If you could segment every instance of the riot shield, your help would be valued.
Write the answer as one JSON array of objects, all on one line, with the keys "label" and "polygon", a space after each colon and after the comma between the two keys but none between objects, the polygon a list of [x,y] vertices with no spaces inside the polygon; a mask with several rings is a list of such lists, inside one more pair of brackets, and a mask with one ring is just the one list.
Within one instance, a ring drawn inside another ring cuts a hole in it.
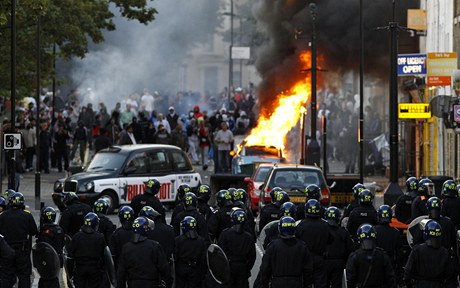
[{"label": "riot shield", "polygon": [[111,252],[108,246],[106,246],[104,250],[104,269],[111,284],[115,287],[117,286],[116,283],[116,273],[114,264]]},{"label": "riot shield", "polygon": [[[270,232],[274,227],[275,225],[277,228],[279,221],[280,220],[275,220],[270,222],[266,225],[264,227],[261,231],[257,241],[258,246],[263,250],[265,250],[264,245],[265,242],[267,237],[273,238],[271,237],[275,236],[273,235],[267,235],[267,232],[270,234]],[[275,239],[270,239],[273,240]],[[278,235],[277,233],[276,235]]]},{"label": "riot shield", "polygon": [[412,221],[409,225],[407,229],[407,233],[406,235],[408,244],[412,247],[413,245],[413,234],[415,230],[413,229],[424,229],[425,225],[428,221],[429,220],[427,215],[422,215],[413,220]]},{"label": "riot shield", "polygon": [[229,282],[230,278],[230,268],[228,260],[223,250],[219,246],[215,244],[211,244],[207,250],[207,264],[211,275],[218,284],[225,284]]},{"label": "riot shield", "polygon": [[73,259],[69,258],[68,255],[67,249],[69,244],[71,240],[70,236],[66,235],[65,236],[65,245],[63,251],[63,262],[64,270],[66,275],[67,285],[69,288],[73,288],[74,287],[72,279],[73,275],[72,276],[73,271],[74,263]]},{"label": "riot shield", "polygon": [[341,227],[346,228],[347,228],[349,217],[344,217],[341,221]]},{"label": "riot shield", "polygon": [[53,247],[49,243],[43,242],[37,242],[32,249],[32,255],[33,265],[37,270],[41,278],[48,279],[52,279],[58,277],[60,269],[60,262],[59,257],[57,253]]}]

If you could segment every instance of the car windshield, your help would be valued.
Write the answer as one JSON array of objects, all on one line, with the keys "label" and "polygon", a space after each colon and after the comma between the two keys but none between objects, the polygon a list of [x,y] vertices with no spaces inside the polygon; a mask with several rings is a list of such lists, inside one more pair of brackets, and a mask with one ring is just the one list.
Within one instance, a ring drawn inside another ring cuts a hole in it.
[{"label": "car windshield", "polygon": [[270,169],[270,167],[261,167],[258,171],[257,175],[255,177],[254,182],[264,182],[267,175]]},{"label": "car windshield", "polygon": [[283,169],[275,170],[270,180],[269,187],[274,187],[278,186],[286,190],[291,190],[295,188],[298,190],[303,191],[305,187],[311,184],[315,184],[321,187],[325,184],[322,176],[320,172],[315,170],[292,168],[294,169]]},{"label": "car windshield", "polygon": [[124,155],[121,155],[117,153],[97,153],[92,160],[89,165],[86,171],[90,172],[101,171],[116,171],[121,168],[126,158]]}]

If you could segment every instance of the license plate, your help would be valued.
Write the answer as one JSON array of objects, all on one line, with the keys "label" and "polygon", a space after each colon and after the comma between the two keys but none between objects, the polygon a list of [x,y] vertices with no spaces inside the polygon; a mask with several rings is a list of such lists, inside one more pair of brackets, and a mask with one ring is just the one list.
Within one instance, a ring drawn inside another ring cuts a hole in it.
[{"label": "license plate", "polygon": [[301,196],[294,196],[290,197],[290,202],[297,203],[304,203],[306,198],[307,197]]}]

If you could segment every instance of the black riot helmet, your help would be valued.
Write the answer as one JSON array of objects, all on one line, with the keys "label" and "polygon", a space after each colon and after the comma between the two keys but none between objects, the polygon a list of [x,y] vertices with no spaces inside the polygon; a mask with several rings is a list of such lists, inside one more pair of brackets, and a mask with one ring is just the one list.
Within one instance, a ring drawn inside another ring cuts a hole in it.
[{"label": "black riot helmet", "polygon": [[372,225],[368,224],[363,224],[358,228],[357,233],[358,241],[362,250],[373,250],[376,246],[376,244],[377,234],[375,229]]},{"label": "black riot helmet", "polygon": [[352,192],[354,199],[358,199],[359,194],[362,190],[366,189],[364,185],[360,183],[358,183],[354,185],[352,189]]},{"label": "black riot helmet", "polygon": [[288,216],[284,216],[280,218],[278,225],[279,237],[283,239],[288,239],[295,238],[296,226],[296,221],[291,217]]},{"label": "black riot helmet", "polygon": [[392,217],[393,215],[391,207],[388,205],[381,205],[378,210],[378,223],[383,224],[387,224],[391,223]]},{"label": "black riot helmet", "polygon": [[192,192],[192,191],[191,187],[187,184],[182,184],[178,187],[177,192],[177,198],[178,200],[182,200],[186,193]]},{"label": "black riot helmet", "polygon": [[274,187],[270,192],[270,196],[272,203],[276,201],[276,195],[278,192],[283,191],[283,189],[279,187]]},{"label": "black riot helmet", "polygon": [[159,193],[161,187],[161,183],[158,180],[154,179],[149,179],[148,181],[144,182],[145,186],[145,190],[144,193],[148,194],[155,195]]},{"label": "black riot helmet", "polygon": [[51,224],[55,222],[57,213],[56,214],[56,210],[52,207],[44,207],[41,211],[40,219],[42,224]]},{"label": "black riot helmet", "polygon": [[359,204],[365,206],[371,206],[374,198],[374,196],[371,191],[367,189],[364,189],[360,191],[358,196]]},{"label": "black riot helmet", "polygon": [[217,193],[216,197],[217,203],[219,207],[230,206],[228,205],[233,205],[232,198],[232,196],[228,190],[221,190]]},{"label": "black riot helmet", "polygon": [[457,185],[455,181],[453,180],[447,180],[443,183],[442,188],[442,195],[445,197],[450,198],[454,198],[458,197],[457,192]]},{"label": "black riot helmet", "polygon": [[296,212],[297,206],[291,202],[286,202],[281,205],[280,210],[282,216],[289,216],[294,218],[296,214]]},{"label": "black riot helmet", "polygon": [[191,192],[189,192],[185,194],[183,199],[182,200],[184,207],[185,210],[188,211],[192,211],[197,209],[197,198],[195,194]]},{"label": "black riot helmet", "polygon": [[305,205],[305,216],[309,218],[318,218],[320,217],[321,205],[319,201],[315,199],[309,199]]},{"label": "black riot helmet", "polygon": [[430,197],[426,203],[426,207],[428,211],[428,215],[430,219],[439,219],[441,215],[441,200],[437,197]]},{"label": "black riot helmet", "polygon": [[442,228],[440,224],[436,221],[435,220],[431,220],[425,225],[424,234],[424,238],[425,242],[427,245],[436,249],[440,248],[442,244],[441,242],[442,232]]},{"label": "black riot helmet", "polygon": [[202,200],[203,201],[207,202],[210,200],[211,196],[211,188],[207,185],[203,184],[198,187],[197,195],[198,199]]},{"label": "black riot helmet", "polygon": [[430,179],[426,178],[419,180],[418,189],[418,191],[419,195],[423,196],[427,196],[432,195],[434,185],[432,181]]},{"label": "black riot helmet", "polygon": [[129,206],[122,206],[118,211],[118,217],[121,224],[125,223],[126,222],[133,221],[135,216],[134,210]]},{"label": "black riot helmet", "polygon": [[418,182],[419,182],[417,178],[412,176],[413,177],[409,177],[406,181],[406,186],[407,192],[417,192],[418,186]]},{"label": "black riot helmet", "polygon": [[321,190],[319,186],[315,184],[311,184],[307,186],[304,191],[305,194],[307,199],[315,199],[319,201],[321,198]]}]

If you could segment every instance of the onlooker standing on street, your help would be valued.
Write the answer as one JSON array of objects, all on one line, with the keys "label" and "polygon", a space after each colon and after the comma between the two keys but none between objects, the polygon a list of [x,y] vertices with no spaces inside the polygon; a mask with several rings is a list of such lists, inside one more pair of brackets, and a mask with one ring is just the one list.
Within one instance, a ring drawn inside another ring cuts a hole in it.
[{"label": "onlooker standing on street", "polygon": [[28,171],[32,170],[33,162],[33,156],[34,156],[37,143],[36,121],[33,117],[27,125],[26,129],[24,129],[23,133],[26,151],[26,156],[25,167],[26,171]]},{"label": "onlooker standing on street", "polygon": [[181,123],[177,123],[174,129],[171,133],[171,145],[174,145],[180,148],[184,151],[188,150],[187,149],[187,138],[186,134],[182,131],[182,125]]},{"label": "onlooker standing on street", "polygon": [[72,150],[70,154],[70,159],[72,160],[74,159],[77,148],[78,146],[79,148],[79,154],[82,164],[84,163],[84,159],[88,138],[88,131],[83,122],[79,121],[73,137],[73,145]]},{"label": "onlooker standing on street", "polygon": [[201,152],[201,162],[203,170],[205,170],[208,168],[209,156],[209,151],[211,144],[211,136],[209,132],[209,128],[204,124],[206,124],[205,120],[199,120],[199,127],[198,131],[199,145]]},{"label": "onlooker standing on street", "polygon": [[216,133],[215,140],[216,145],[217,143],[218,163],[218,167],[217,172],[230,172],[231,169],[230,164],[229,153],[231,148],[231,144],[233,141],[233,133],[229,130],[226,122],[221,122],[221,129]]},{"label": "onlooker standing on street", "polygon": [[158,127],[158,129],[154,136],[156,145],[157,144],[165,144],[170,145],[171,143],[171,138],[170,134],[166,131],[165,127],[161,124],[159,124]]},{"label": "onlooker standing on street", "polygon": [[69,137],[68,132],[65,130],[63,125],[59,124],[58,125],[58,130],[55,134],[54,136],[53,149],[55,154],[58,170],[60,172],[62,172],[62,160],[64,160],[64,170],[67,171],[69,166],[69,162],[67,144],[67,140]]},{"label": "onlooker standing on street", "polygon": [[50,133],[47,122],[42,122],[41,125],[41,129],[39,137],[40,157],[40,167],[46,174],[50,174],[49,167],[50,148],[52,142]]},{"label": "onlooker standing on street", "polygon": [[95,152],[96,153],[101,150],[110,146],[110,140],[107,135],[107,132],[105,128],[101,128],[99,131],[99,135],[95,138],[94,144]]},{"label": "onlooker standing on street", "polygon": [[170,126],[171,130],[174,130],[177,124],[178,124],[179,117],[178,113],[177,115],[173,106],[169,107],[169,113],[166,117],[166,119],[168,122]]}]

